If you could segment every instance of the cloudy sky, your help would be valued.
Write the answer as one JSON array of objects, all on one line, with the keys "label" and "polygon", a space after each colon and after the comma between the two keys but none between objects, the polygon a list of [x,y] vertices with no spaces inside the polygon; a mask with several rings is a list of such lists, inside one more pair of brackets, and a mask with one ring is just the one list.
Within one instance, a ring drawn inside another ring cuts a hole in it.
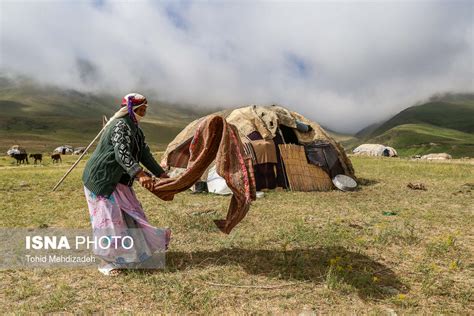
[{"label": "cloudy sky", "polygon": [[124,1],[98,0],[42,1],[0,0],[0,73],[28,75],[40,81],[85,91],[108,91],[120,96],[132,91],[144,91],[149,95],[164,101],[227,107],[248,104],[282,104],[305,115],[334,130],[352,132],[391,115],[435,93],[474,91],[473,75],[474,43],[474,1],[320,1],[255,2],[251,1]]}]

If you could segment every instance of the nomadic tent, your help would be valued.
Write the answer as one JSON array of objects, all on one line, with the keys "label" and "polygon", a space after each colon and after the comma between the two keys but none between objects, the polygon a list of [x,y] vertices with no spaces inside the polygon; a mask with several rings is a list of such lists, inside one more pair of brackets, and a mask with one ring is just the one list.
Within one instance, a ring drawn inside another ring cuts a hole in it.
[{"label": "nomadic tent", "polygon": [[[289,188],[296,191],[322,191],[332,189],[333,185],[331,179],[337,175],[342,174],[355,178],[353,167],[343,148],[316,123],[295,112],[290,111],[280,106],[262,106],[252,105],[241,108],[213,113],[225,118],[227,122],[236,126],[246,154],[251,157],[257,190],[268,188],[273,189],[277,187]],[[168,146],[162,158],[161,164],[173,170],[177,166],[170,165],[167,158],[193,137],[204,117],[194,121],[184,128]],[[216,174],[212,172],[212,164],[201,178],[201,180],[206,182],[217,191],[224,189]]]},{"label": "nomadic tent", "polygon": [[74,148],[72,146],[66,145],[62,145],[64,146],[60,146],[56,148],[55,148],[53,152],[55,153],[59,153],[64,155],[65,154],[72,154],[74,152]]},{"label": "nomadic tent", "polygon": [[79,155],[83,153],[85,151],[86,147],[76,147],[75,149],[74,147],[74,151],[73,154],[75,155]]},{"label": "nomadic tent", "polygon": [[7,155],[11,156],[15,154],[26,154],[26,150],[18,145],[14,145],[7,151]]},{"label": "nomadic tent", "polygon": [[391,147],[379,144],[362,144],[353,150],[354,155],[371,156],[377,156],[394,157],[398,156],[398,155],[395,149]]},{"label": "nomadic tent", "polygon": [[423,155],[421,158],[421,159],[426,160],[445,160],[452,159],[452,156],[446,153],[433,153],[431,154]]}]

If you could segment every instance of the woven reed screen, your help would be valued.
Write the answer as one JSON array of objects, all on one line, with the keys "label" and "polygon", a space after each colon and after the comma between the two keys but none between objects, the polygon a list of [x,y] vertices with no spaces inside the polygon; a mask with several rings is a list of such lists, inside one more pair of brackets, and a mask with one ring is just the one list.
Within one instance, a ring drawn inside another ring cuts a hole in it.
[{"label": "woven reed screen", "polygon": [[282,159],[284,163],[291,191],[327,191],[332,189],[333,184],[327,173],[319,167],[308,163],[305,155],[304,146],[289,144],[280,144],[279,146]]}]

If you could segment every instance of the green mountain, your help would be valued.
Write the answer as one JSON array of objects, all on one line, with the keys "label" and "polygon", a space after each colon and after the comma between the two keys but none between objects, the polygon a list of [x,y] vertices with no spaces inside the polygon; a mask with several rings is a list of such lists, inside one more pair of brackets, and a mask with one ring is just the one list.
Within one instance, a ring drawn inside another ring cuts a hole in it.
[{"label": "green mountain", "polygon": [[[111,117],[116,110],[121,99],[105,94],[97,94],[83,93],[73,90],[68,90],[50,86],[44,86],[24,78],[14,80],[0,76],[0,139],[0,154],[6,153],[7,149],[14,144],[18,144],[26,148],[28,152],[36,151],[46,153],[61,145],[67,144],[73,146],[86,146],[102,128],[102,116]],[[147,142],[155,149],[161,149],[178,134],[181,129],[194,119],[203,115],[207,111],[197,111],[183,106],[164,103],[157,100],[149,99],[149,106],[147,114],[141,124],[147,137]]]},{"label": "green mountain", "polygon": [[370,133],[371,136],[378,135],[396,126],[404,124],[428,124],[445,128],[453,129],[469,133],[474,133],[474,95],[464,94],[457,98],[451,96],[438,100],[434,100],[424,104],[410,107],[402,111],[387,121]]},{"label": "green mountain", "polygon": [[454,157],[474,156],[474,134],[470,133],[466,133],[456,130],[425,124],[404,124],[395,127],[371,139],[370,143],[379,143],[396,148],[400,156],[409,156],[417,154],[439,153],[444,152],[451,154]]},{"label": "green mountain", "polygon": [[363,139],[368,137],[374,133],[374,131],[378,129],[383,123],[374,123],[364,128],[355,134],[354,136],[357,138]]},{"label": "green mountain", "polygon": [[415,154],[421,154],[445,152],[450,154],[454,157],[460,157],[467,156],[474,157],[474,94],[447,94],[433,97],[429,102],[407,108],[382,124],[371,125],[357,133],[358,141],[345,142],[346,148],[353,148],[362,143],[379,143],[393,147],[398,151],[400,156],[409,156]]}]

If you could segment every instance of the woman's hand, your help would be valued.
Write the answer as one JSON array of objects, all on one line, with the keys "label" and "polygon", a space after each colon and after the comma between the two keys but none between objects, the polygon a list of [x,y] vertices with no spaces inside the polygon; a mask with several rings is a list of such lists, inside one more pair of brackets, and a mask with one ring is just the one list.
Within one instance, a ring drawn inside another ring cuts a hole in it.
[{"label": "woman's hand", "polygon": [[162,172],[164,173],[160,174],[159,178],[170,178],[168,174],[166,172]]},{"label": "woman's hand", "polygon": [[149,190],[153,189],[154,185],[154,183],[153,179],[142,170],[135,176],[140,184],[144,187]]}]

